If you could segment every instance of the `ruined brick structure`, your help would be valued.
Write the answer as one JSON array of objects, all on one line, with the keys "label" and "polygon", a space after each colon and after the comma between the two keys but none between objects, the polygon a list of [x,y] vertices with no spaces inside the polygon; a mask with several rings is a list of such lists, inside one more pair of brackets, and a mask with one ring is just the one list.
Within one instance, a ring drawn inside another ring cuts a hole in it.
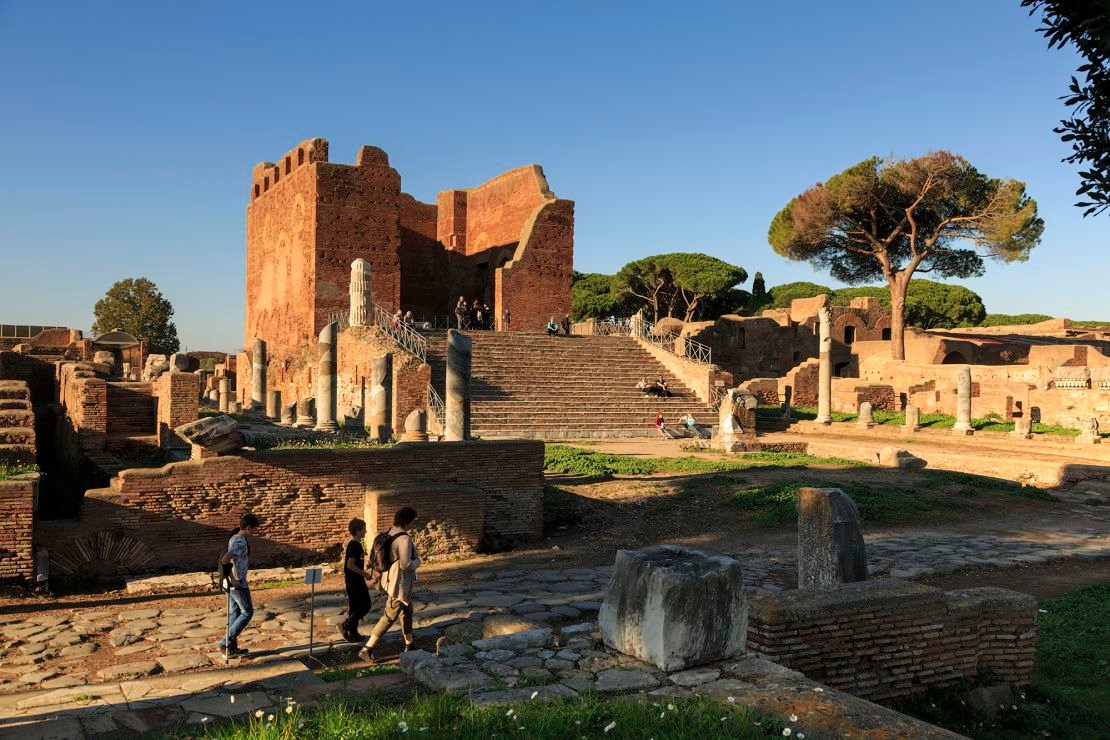
[{"label": "ruined brick structure", "polygon": [[760,596],[749,605],[748,649],[755,654],[802,673],[829,686],[871,700],[889,699],[988,673],[997,681],[1019,686],[1032,683],[1037,635],[1037,602],[1032,596],[998,588],[977,588],[948,592],[921,584],[887,578],[843,585],[833,590],[794,590]]},{"label": "ruined brick structure", "polygon": [[[140,572],[161,568],[206,570],[243,512],[249,510],[261,517],[262,533],[252,545],[252,564],[273,565],[337,555],[349,520],[379,510],[383,493],[407,485],[411,501],[421,514],[417,526],[461,534],[454,542],[474,545],[483,538],[501,545],[538,539],[542,535],[543,443],[524,441],[485,441],[475,442],[404,444],[382,449],[268,451],[170,464],[160,469],[124,469],[107,487],[86,492],[79,527],[39,527],[38,542],[49,546],[52,567],[62,574],[82,572],[88,562],[99,561],[122,572]],[[480,492],[480,506],[465,498],[455,507],[458,492]],[[389,508],[381,510],[383,517],[393,515]]]},{"label": "ruined brick structure", "polygon": [[34,565],[32,536],[40,475],[36,473],[27,473],[0,482],[0,582],[17,580],[28,581],[32,578]]},{"label": "ruined brick structure", "polygon": [[500,329],[509,310],[513,329],[542,328],[549,316],[570,311],[573,246],[573,202],[554,197],[539,166],[531,165],[511,170],[475,188],[441,191],[435,204],[423,203],[401,191],[401,178],[380,148],[363,146],[354,165],[329,163],[327,140],[317,138],[303,142],[276,162],[256,165],[247,210],[247,291],[244,345],[250,347],[255,337],[268,341],[271,362],[295,358],[303,347],[313,342],[331,315],[348,311],[351,262],[360,257],[371,262],[374,302],[389,309],[411,310],[416,314],[449,315],[460,295],[488,303]]}]

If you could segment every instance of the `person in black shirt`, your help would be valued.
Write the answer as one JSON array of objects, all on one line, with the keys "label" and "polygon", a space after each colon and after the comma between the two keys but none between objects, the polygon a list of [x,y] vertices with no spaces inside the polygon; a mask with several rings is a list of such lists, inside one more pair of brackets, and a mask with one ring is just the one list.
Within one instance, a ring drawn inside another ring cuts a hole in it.
[{"label": "person in black shirt", "polygon": [[365,553],[361,540],[365,537],[367,530],[365,522],[357,517],[349,521],[348,530],[350,537],[344,549],[344,572],[345,588],[348,599],[348,618],[340,625],[340,631],[344,639],[351,642],[363,642],[366,638],[358,632],[358,624],[372,608],[371,598],[367,582],[373,578],[372,574],[365,570]]}]

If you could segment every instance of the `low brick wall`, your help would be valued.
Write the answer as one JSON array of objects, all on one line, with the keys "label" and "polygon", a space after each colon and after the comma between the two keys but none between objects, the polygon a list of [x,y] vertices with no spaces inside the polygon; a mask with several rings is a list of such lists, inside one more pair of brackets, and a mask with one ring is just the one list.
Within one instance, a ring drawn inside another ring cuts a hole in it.
[{"label": "low brick wall", "polygon": [[536,441],[504,441],[409,443],[381,449],[297,450],[268,451],[170,464],[159,469],[123,470],[110,487],[86,492],[78,527],[69,530],[41,529],[41,538],[50,547],[52,562],[62,574],[81,571],[84,563],[96,561],[115,563],[119,572],[158,569],[210,569],[242,512],[249,510],[261,517],[261,533],[252,548],[252,564],[271,565],[337,555],[351,517],[363,517],[368,493],[390,487],[448,483],[481,491],[485,495],[483,537],[504,544],[537,539],[542,535],[543,445]]},{"label": "low brick wall", "polygon": [[0,581],[29,580],[33,577],[34,563],[32,540],[35,511],[40,477],[38,473],[28,473],[0,482]]},{"label": "low brick wall", "polygon": [[798,671],[812,679],[861,697],[876,700],[898,697],[986,672],[1011,685],[1031,684],[1033,678],[1037,606],[1032,596],[994,587],[948,592],[924,585],[889,578],[846,585],[829,591],[793,590],[758,597],[750,604],[748,647],[755,654]]}]

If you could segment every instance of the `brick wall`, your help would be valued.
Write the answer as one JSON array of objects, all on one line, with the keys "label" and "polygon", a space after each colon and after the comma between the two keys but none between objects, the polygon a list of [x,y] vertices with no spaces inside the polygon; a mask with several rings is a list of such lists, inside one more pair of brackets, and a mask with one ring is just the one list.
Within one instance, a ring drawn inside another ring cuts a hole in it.
[{"label": "brick wall", "polygon": [[168,372],[162,375],[154,385],[155,393],[157,397],[157,414],[159,441],[160,447],[187,447],[187,443],[176,435],[173,431],[176,427],[197,420],[199,407],[198,403],[200,380],[198,376],[192,373]]},{"label": "brick wall", "polygon": [[78,528],[57,533],[45,532],[54,559],[72,572],[81,559],[71,546],[74,541],[93,541],[105,532],[126,540],[131,551],[150,550],[149,568],[208,569],[243,511],[251,510],[262,519],[262,533],[252,552],[252,562],[262,566],[337,554],[350,519],[364,515],[367,491],[397,486],[448,484],[481,490],[485,496],[484,536],[505,543],[537,539],[542,535],[543,444],[529,441],[483,441],[397,445],[391,448],[364,450],[299,450],[263,452],[171,464],[159,469],[125,469],[107,488],[86,491]]},{"label": "brick wall", "polygon": [[750,604],[748,646],[753,653],[802,673],[812,679],[860,697],[879,700],[901,696],[987,672],[1010,684],[1021,685],[1032,683],[1036,636],[1037,603],[1033,597],[1004,589],[984,588],[947,592],[924,585],[887,578],[845,585],[829,591],[793,590],[757,597]]},{"label": "brick wall", "polygon": [[0,581],[32,578],[34,566],[32,537],[40,474],[32,473],[18,476],[8,480],[0,481]]},{"label": "brick wall", "polygon": [[416,366],[407,368],[399,372],[394,369],[392,394],[393,404],[393,423],[395,432],[399,434],[404,431],[404,425],[407,417],[414,409],[428,409],[428,386],[431,380],[431,367],[425,363]]},{"label": "brick wall", "polygon": [[486,537],[486,494],[480,489],[449,484],[428,483],[367,490],[365,501],[365,519],[368,529],[367,540],[371,541],[380,532],[386,531],[392,526],[395,513],[405,506],[414,508],[418,514],[412,534],[419,556],[424,560],[453,556],[474,554],[479,548],[497,544],[482,540]]},{"label": "brick wall", "polygon": [[574,221],[574,201],[559,199],[548,201],[537,209],[525,225],[519,237],[520,243],[510,261],[495,270],[494,310],[498,328],[504,330],[503,320],[505,308],[511,310],[511,329],[519,331],[541,331],[552,315],[557,319],[571,311],[571,293]]}]

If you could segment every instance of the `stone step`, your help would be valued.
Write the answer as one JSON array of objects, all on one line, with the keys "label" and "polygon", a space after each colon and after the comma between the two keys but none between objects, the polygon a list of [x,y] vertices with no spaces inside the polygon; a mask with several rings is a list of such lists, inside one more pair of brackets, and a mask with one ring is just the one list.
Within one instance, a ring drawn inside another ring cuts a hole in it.
[{"label": "stone step", "polygon": [[25,383],[17,381],[0,381],[0,399],[11,400],[21,400],[30,401],[30,393],[28,388]]},{"label": "stone step", "polygon": [[33,445],[25,444],[0,444],[0,463],[11,465],[27,465],[36,463],[36,450]]},{"label": "stone step", "polygon": [[15,410],[31,410],[32,406],[30,400],[18,399],[0,399],[0,411]]},{"label": "stone step", "polygon": [[33,425],[30,427],[0,427],[0,445],[34,445],[35,439]]},{"label": "stone step", "polygon": [[32,411],[25,409],[0,409],[0,427],[26,427],[33,428],[35,421],[34,415]]}]

